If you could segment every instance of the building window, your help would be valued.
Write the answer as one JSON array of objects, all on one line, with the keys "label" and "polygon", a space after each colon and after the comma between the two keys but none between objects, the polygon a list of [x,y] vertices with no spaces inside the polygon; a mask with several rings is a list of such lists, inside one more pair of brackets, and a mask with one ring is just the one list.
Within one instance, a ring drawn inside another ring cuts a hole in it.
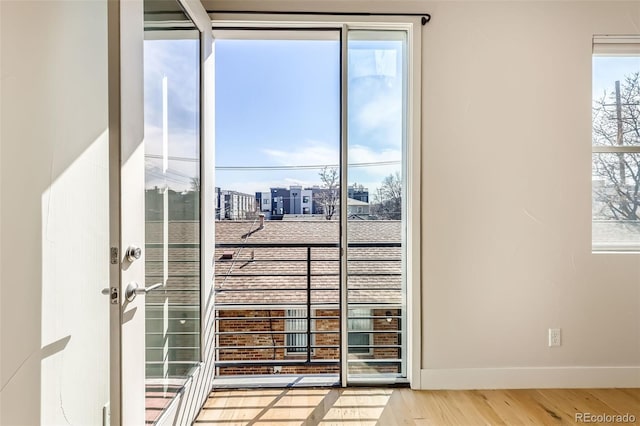
[{"label": "building window", "polygon": [[264,205],[268,205],[269,203],[269,199],[263,199],[263,203]]},{"label": "building window", "polygon": [[593,49],[592,132],[592,247],[594,251],[640,251],[640,130],[640,47],[640,38],[628,37],[595,37]]},{"label": "building window", "polygon": [[286,354],[306,354],[307,350],[307,326],[306,309],[287,309],[285,312],[285,336]]},{"label": "building window", "polygon": [[372,332],[373,327],[372,310],[357,308],[349,310],[348,329],[349,331],[348,336],[349,354],[370,354],[372,351]]},{"label": "building window", "polygon": [[303,196],[303,203],[309,203],[310,199],[309,201],[309,196]]}]

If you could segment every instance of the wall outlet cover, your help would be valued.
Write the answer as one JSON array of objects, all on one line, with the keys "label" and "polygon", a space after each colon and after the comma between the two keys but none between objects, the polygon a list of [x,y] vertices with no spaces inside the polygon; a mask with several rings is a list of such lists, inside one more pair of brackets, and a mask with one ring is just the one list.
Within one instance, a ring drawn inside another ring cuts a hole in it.
[{"label": "wall outlet cover", "polygon": [[559,328],[549,328],[548,341],[548,346],[550,347],[554,347],[561,346],[561,329]]}]

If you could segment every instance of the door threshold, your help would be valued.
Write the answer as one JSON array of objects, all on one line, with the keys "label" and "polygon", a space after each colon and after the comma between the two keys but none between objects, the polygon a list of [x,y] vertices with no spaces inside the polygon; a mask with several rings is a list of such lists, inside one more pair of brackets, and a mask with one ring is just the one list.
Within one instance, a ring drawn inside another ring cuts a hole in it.
[{"label": "door threshold", "polygon": [[335,387],[340,386],[340,379],[339,375],[288,375],[279,374],[275,375],[254,375],[216,376],[213,381],[213,389],[228,389],[251,388],[294,388],[315,387]]}]

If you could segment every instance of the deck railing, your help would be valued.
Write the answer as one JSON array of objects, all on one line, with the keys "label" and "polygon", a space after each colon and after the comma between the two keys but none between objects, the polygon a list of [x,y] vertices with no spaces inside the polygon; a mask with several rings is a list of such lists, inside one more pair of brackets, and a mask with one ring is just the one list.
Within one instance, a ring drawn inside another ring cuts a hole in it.
[{"label": "deck railing", "polygon": [[[256,374],[268,372],[317,373],[335,373],[339,370],[341,349],[340,247],[338,243],[239,243],[216,243],[215,305],[216,363],[219,375],[232,374]],[[366,243],[349,243],[349,253],[360,253],[349,257],[347,279],[349,336],[348,355],[349,370],[356,374],[386,373],[398,376],[402,374],[403,333],[402,261],[399,251],[401,244],[380,242]],[[377,254],[366,254],[376,249]]]}]

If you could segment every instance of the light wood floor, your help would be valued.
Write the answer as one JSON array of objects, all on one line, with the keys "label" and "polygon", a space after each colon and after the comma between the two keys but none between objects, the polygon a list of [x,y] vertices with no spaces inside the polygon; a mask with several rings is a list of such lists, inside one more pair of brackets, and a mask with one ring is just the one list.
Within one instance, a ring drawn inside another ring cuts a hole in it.
[{"label": "light wood floor", "polygon": [[628,414],[635,417],[635,422],[626,423],[640,425],[640,389],[579,389],[444,391],[413,391],[409,389],[371,388],[327,389],[297,389],[220,390],[212,392],[195,422],[196,425],[272,425],[276,426],[295,425],[368,425],[392,426],[397,425],[535,425],[580,424],[575,418],[578,413],[615,416]]}]

